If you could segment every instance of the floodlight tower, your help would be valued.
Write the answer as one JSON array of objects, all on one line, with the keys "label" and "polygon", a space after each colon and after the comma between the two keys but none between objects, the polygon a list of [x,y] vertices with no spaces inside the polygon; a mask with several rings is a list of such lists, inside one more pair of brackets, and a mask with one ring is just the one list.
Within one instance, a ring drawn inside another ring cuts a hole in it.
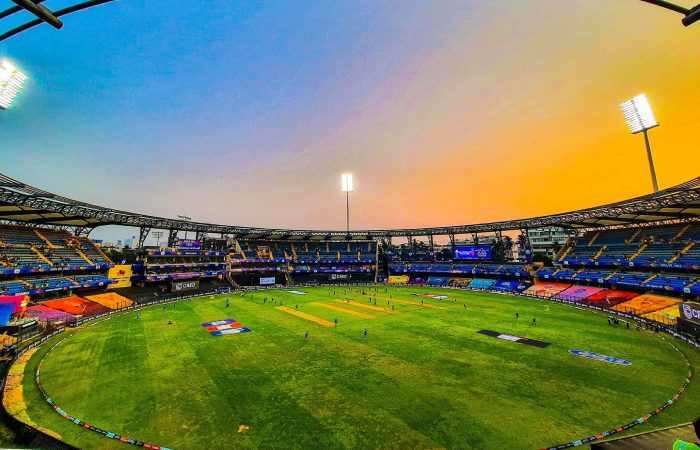
[{"label": "floodlight tower", "polygon": [[632,134],[643,132],[646,146],[648,160],[651,176],[654,192],[659,192],[653,160],[648,134],[648,130],[659,126],[654,117],[651,107],[645,94],[641,94],[628,101],[623,102],[620,106],[628,126]]},{"label": "floodlight tower", "polygon": [[341,186],[342,192],[346,193],[346,228],[349,235],[349,193],[353,191],[353,175],[348,173],[342,174],[341,179]]},{"label": "floodlight tower", "polygon": [[13,65],[4,59],[0,64],[0,109],[8,109],[11,105],[16,96],[22,88],[27,77]]}]

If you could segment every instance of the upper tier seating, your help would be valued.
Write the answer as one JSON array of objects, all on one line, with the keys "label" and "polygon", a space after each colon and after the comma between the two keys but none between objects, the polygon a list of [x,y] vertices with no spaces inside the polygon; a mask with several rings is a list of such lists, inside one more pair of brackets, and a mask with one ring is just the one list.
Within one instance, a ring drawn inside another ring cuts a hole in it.
[{"label": "upper tier seating", "polygon": [[50,264],[37,255],[30,247],[0,247],[0,269],[4,268],[21,269],[41,269],[45,270],[51,268]]},{"label": "upper tier seating", "polygon": [[81,246],[81,249],[86,256],[96,265],[110,265],[113,263],[108,259],[99,251],[96,247],[92,241],[88,238],[82,237],[77,237],[78,240]]},{"label": "upper tier seating", "polygon": [[63,247],[67,246],[67,241],[72,238],[72,235],[68,232],[64,230],[54,229],[38,229],[37,231],[45,238],[54,246]]},{"label": "upper tier seating", "polygon": [[46,242],[41,239],[31,228],[8,226],[2,226],[0,229],[0,242],[9,245],[34,246],[39,246],[46,245]]},{"label": "upper tier seating", "polygon": [[69,248],[56,248],[45,250],[44,255],[53,262],[54,267],[69,267],[76,266],[80,267],[89,265],[89,263],[83,258],[80,255],[75,249]]}]

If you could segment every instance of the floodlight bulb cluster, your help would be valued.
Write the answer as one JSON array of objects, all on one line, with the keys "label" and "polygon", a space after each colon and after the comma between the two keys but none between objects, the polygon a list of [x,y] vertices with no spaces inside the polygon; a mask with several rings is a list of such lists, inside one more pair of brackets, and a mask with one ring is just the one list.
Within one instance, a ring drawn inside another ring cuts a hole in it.
[{"label": "floodlight bulb cluster", "polygon": [[621,104],[620,106],[628,126],[632,134],[635,134],[655,127],[659,125],[656,121],[648,100],[644,94],[640,94],[632,99]]},{"label": "floodlight bulb cluster", "polygon": [[18,93],[22,88],[27,77],[8,61],[4,60],[0,65],[0,109],[8,109]]},{"label": "floodlight bulb cluster", "polygon": [[341,178],[342,182],[342,192],[353,192],[353,175],[351,174],[342,174]]}]

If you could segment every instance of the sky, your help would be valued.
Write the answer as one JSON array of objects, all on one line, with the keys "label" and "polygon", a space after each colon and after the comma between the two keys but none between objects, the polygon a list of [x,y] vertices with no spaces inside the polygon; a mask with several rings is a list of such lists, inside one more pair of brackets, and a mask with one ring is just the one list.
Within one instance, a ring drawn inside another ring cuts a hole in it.
[{"label": "sky", "polygon": [[[41,26],[0,43],[0,57],[9,59],[30,77],[12,109],[0,112],[0,172],[61,195],[109,207],[167,217],[185,214],[197,221],[260,227],[339,229],[345,228],[345,199],[340,190],[340,173],[353,172],[356,187],[350,198],[351,229],[452,225],[528,217],[594,206],[648,193],[652,190],[642,135],[629,134],[618,104],[644,91],[661,126],[649,132],[661,189],[700,176],[700,23],[684,29],[680,15],[636,0],[482,0],[212,1],[202,2],[139,2],[122,0],[64,17],[63,30]],[[121,239],[133,233],[106,228],[93,231],[92,238]],[[20,14],[0,22],[2,32],[28,18]],[[74,1],[50,0],[45,4],[56,11]],[[0,9],[14,5],[8,0],[0,0]]]}]

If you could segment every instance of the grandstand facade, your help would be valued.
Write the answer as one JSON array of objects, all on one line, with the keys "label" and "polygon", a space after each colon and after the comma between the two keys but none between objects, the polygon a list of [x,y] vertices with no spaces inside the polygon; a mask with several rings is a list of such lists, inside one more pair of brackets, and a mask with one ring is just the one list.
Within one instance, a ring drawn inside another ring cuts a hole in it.
[{"label": "grandstand facade", "polygon": [[[35,307],[50,308],[50,300],[81,299],[80,295],[124,292],[124,299],[148,300],[158,296],[217,291],[245,286],[386,282],[404,284],[422,284],[525,294],[617,308],[669,324],[676,324],[680,302],[700,299],[700,178],[657,193],[599,207],[528,219],[438,228],[348,231],[268,229],[198,223],[142,215],[91,205],[52,194],[0,175],[0,241],[2,273],[0,295],[28,295]],[[117,266],[87,237],[93,229],[107,223],[139,227],[139,258],[133,266]],[[169,237],[166,248],[145,248],[147,234],[156,229],[167,230]],[[552,266],[532,262],[533,248],[540,246],[552,259]],[[77,307],[87,314],[100,308],[75,306],[47,313],[79,315]],[[195,240],[178,239],[178,231],[194,231]],[[448,245],[434,245],[434,236],[448,236]],[[394,245],[396,238],[406,238],[407,244]],[[516,230],[516,240],[502,234]]]}]

